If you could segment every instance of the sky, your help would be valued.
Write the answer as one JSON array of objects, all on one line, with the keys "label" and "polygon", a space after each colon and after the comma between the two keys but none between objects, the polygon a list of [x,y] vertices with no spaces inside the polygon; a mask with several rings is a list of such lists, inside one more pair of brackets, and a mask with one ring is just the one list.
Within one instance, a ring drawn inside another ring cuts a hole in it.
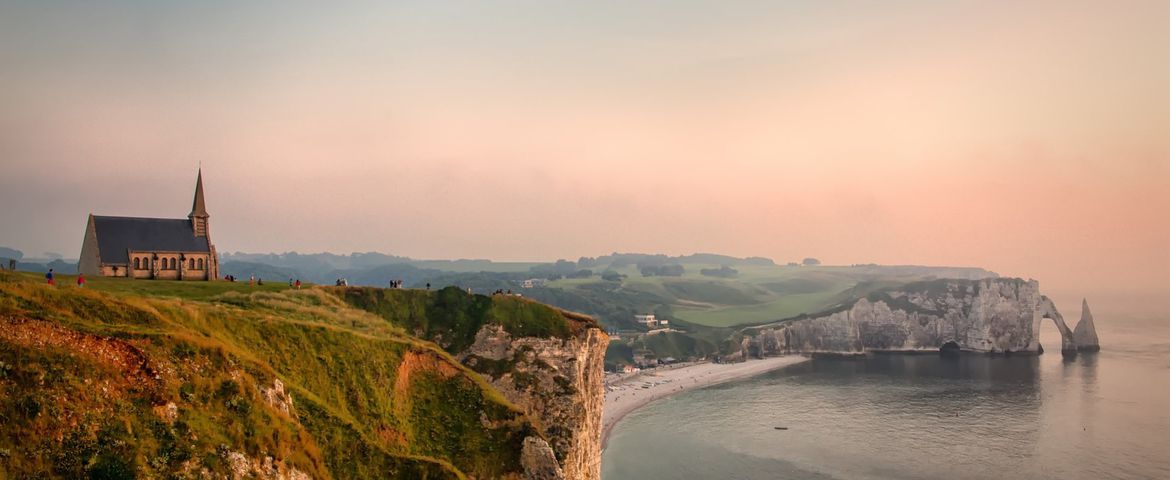
[{"label": "sky", "polygon": [[189,212],[196,171],[203,169],[213,241],[221,252],[378,251],[420,258],[547,260],[621,252],[758,254],[784,262],[812,255],[829,264],[875,263],[979,266],[1069,291],[1170,290],[1170,1],[790,1],[196,2],[0,2],[0,243],[36,256],[51,251],[76,259],[88,214],[183,218]]}]

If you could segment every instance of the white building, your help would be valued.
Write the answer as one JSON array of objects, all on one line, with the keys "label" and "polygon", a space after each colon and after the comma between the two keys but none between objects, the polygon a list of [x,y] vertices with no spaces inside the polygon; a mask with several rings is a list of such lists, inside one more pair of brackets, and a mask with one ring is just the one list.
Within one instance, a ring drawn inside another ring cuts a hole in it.
[{"label": "white building", "polygon": [[635,315],[635,320],[639,323],[645,324],[648,328],[653,328],[659,324],[659,322],[653,314],[646,314],[644,315]]}]

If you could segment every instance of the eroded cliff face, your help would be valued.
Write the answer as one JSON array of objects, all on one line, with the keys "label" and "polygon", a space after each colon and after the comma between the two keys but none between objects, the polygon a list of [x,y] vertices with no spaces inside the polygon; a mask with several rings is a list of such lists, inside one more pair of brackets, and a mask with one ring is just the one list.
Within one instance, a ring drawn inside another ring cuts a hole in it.
[{"label": "eroded cliff face", "polygon": [[[740,355],[764,355],[788,353],[817,353],[858,354],[870,351],[936,351],[945,346],[965,351],[993,353],[1039,352],[1040,321],[1051,318],[1062,333],[1062,352],[1077,352],[1078,346],[1070,330],[1050,299],[1040,294],[1038,282],[1015,279],[996,278],[976,281],[966,280],[939,280],[916,283],[861,299],[836,311],[808,318],[745,330]],[[1085,329],[1085,339],[1092,326],[1091,315]]]},{"label": "eroded cliff face", "polygon": [[600,450],[601,416],[604,399],[603,375],[604,357],[608,341],[607,335],[593,324],[582,328],[570,338],[512,337],[501,325],[487,324],[479,330],[471,347],[460,353],[457,359],[479,373],[510,401],[523,409],[527,415],[536,420],[546,439],[531,437],[525,440],[523,459],[526,479],[600,479]]},{"label": "eroded cliff face", "polygon": [[[601,415],[604,398],[604,357],[609,339],[596,321],[589,317],[564,311],[526,299],[507,295],[473,295],[459,288],[449,287],[433,292],[399,289],[351,288],[330,290],[351,305],[373,313],[419,338],[433,342],[485,382],[484,388],[522,417],[525,430],[514,457],[510,456],[514,444],[500,445],[508,449],[503,458],[509,469],[505,478],[552,479],[598,479],[600,475],[600,451]],[[469,476],[498,479],[502,476],[486,476],[464,471]],[[481,420],[487,427],[506,427]],[[494,452],[500,451],[498,447],[484,446]]]}]

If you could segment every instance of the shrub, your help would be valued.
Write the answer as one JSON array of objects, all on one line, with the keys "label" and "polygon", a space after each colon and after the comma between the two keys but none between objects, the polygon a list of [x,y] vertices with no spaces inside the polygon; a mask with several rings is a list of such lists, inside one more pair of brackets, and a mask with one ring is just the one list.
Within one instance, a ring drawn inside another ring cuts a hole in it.
[{"label": "shrub", "polygon": [[738,271],[728,266],[725,265],[718,269],[700,269],[700,275],[724,278],[733,278],[738,276]]},{"label": "shrub", "polygon": [[91,468],[89,474],[90,480],[117,480],[132,479],[136,478],[134,469],[129,462],[119,457],[111,455],[103,455],[99,457]]}]

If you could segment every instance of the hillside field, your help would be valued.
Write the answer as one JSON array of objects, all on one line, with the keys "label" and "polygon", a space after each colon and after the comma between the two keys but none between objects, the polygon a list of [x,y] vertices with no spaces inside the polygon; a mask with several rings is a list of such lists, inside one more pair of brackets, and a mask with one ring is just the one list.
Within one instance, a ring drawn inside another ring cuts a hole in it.
[{"label": "hillside field", "polygon": [[[708,327],[730,327],[764,323],[822,311],[882,287],[935,276],[981,276],[994,275],[978,269],[957,269],[920,267],[842,266],[782,266],[738,265],[733,268],[738,272],[732,279],[701,275],[701,269],[719,269],[721,265],[697,263],[681,263],[685,269],[683,276],[643,276],[635,265],[606,269],[627,276],[620,282],[605,281],[598,276],[582,279],[564,279],[550,282],[546,288],[562,290],[583,296],[603,294],[618,301],[624,298],[637,300],[631,306],[644,308],[643,313],[660,313],[691,324]],[[545,300],[556,305],[556,300]]]},{"label": "hillside field", "polygon": [[[562,336],[591,323],[586,319],[569,320],[558,310],[518,298],[475,296],[454,288],[436,291],[322,287],[291,289],[282,282],[250,287],[246,282],[185,282],[90,278],[88,288],[77,288],[73,276],[58,275],[58,287],[47,286],[39,274],[0,272],[0,478],[167,478],[203,475],[231,478],[233,473],[270,471],[324,478],[517,478],[521,474],[520,451],[525,437],[546,437],[541,426],[454,356],[484,323],[497,323],[510,333]],[[443,346],[426,340],[443,337]]]}]

